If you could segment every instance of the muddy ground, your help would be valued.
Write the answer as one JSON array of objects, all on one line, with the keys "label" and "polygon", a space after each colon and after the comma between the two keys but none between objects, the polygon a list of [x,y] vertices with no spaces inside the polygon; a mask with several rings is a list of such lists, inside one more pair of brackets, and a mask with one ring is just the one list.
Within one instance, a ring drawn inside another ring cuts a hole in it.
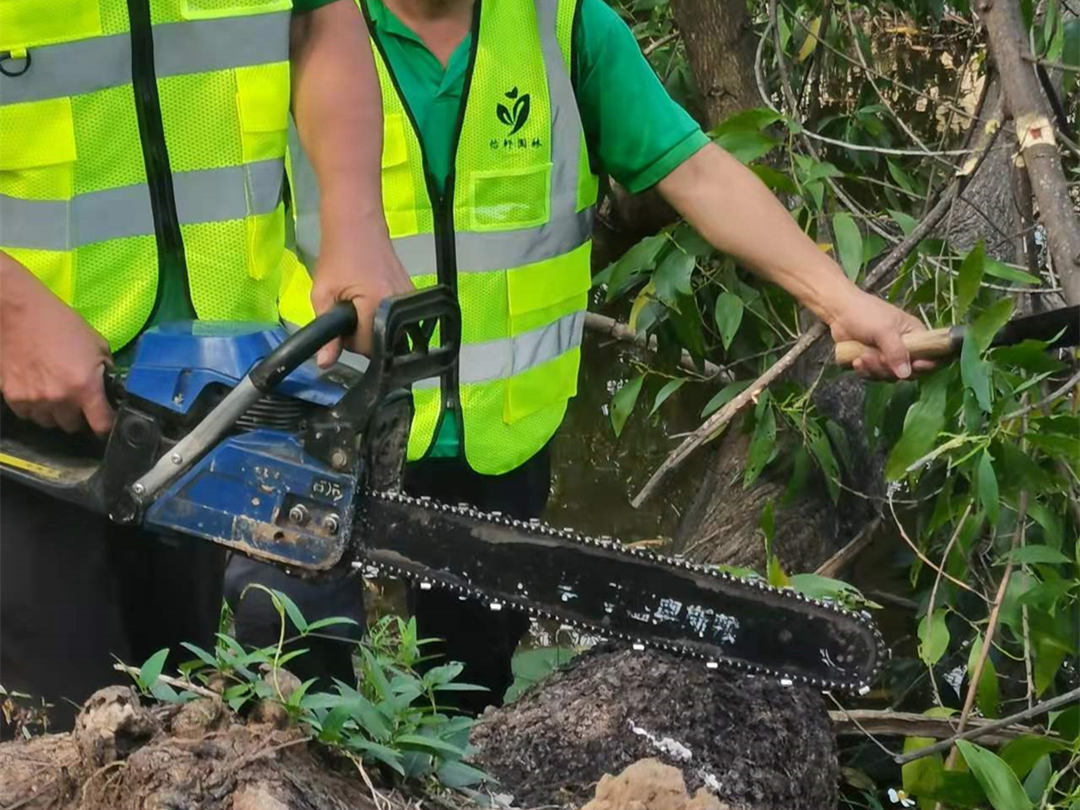
[{"label": "muddy ground", "polygon": [[[580,807],[591,800],[588,810],[830,810],[836,806],[837,765],[835,747],[821,697],[810,691],[780,688],[773,683],[709,671],[699,664],[662,655],[604,648],[587,653],[510,706],[486,713],[473,732],[477,763],[500,781],[492,790],[517,807]],[[356,763],[308,741],[300,730],[250,718],[242,722],[215,699],[202,698],[182,706],[143,706],[131,688],[116,686],[97,692],[80,712],[74,732],[0,744],[0,810],[397,810],[421,804],[453,809],[471,806],[464,796],[401,794],[371,769],[361,772]]]}]

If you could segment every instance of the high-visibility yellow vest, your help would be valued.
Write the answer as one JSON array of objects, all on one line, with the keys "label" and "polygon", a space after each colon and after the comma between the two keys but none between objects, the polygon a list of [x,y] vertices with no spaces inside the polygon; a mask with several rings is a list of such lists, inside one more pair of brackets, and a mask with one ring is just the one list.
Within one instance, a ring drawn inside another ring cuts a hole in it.
[{"label": "high-visibility yellow vest", "polygon": [[[418,288],[444,283],[456,290],[462,313],[462,342],[456,382],[446,391],[435,378],[414,385],[415,415],[409,442],[409,459],[421,459],[431,447],[442,415],[449,407],[461,413],[465,459],[475,471],[497,475],[516,468],[543,447],[562,422],[568,399],[576,393],[582,331],[590,282],[591,229],[598,182],[591,170],[570,75],[572,29],[577,0],[477,0],[465,101],[457,137],[453,172],[441,200],[427,174],[420,138],[385,58],[373,39],[373,49],[382,95],[384,127],[382,162],[383,203],[394,249]],[[310,268],[319,248],[318,205],[314,174],[292,143],[292,181],[299,252]]]},{"label": "high-visibility yellow vest", "polygon": [[157,299],[159,263],[185,268],[190,297],[199,319],[276,321],[283,266],[297,261],[284,251],[283,184],[290,87],[288,58],[291,0],[0,0],[0,248],[27,267],[106,338],[114,350],[130,342],[148,322]]}]

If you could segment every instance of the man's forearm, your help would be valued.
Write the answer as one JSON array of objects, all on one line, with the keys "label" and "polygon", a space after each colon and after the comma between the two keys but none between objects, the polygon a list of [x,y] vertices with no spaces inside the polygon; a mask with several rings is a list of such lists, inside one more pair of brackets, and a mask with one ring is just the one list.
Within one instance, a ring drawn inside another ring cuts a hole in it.
[{"label": "man's forearm", "polygon": [[371,239],[387,239],[381,199],[380,160],[382,145],[382,115],[378,84],[363,17],[352,0],[339,0],[310,12],[294,16],[292,34],[293,113],[304,150],[315,172],[320,188],[320,214],[323,250],[346,252]]},{"label": "man's forearm", "polygon": [[784,288],[821,318],[831,322],[836,304],[856,289],[838,266],[801,230],[781,203],[753,173],[717,146],[709,144],[659,182],[658,189],[668,202],[681,214],[716,248],[736,257],[760,275]]}]

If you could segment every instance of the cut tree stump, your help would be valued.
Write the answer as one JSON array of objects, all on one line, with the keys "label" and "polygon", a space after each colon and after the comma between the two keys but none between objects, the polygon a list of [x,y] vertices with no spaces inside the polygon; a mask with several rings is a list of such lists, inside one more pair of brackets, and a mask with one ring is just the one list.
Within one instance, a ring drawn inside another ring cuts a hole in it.
[{"label": "cut tree stump", "polygon": [[579,806],[590,799],[603,774],[617,774],[638,759],[653,757],[681,769],[690,792],[706,787],[734,810],[832,810],[837,805],[839,771],[835,741],[821,696],[810,689],[780,687],[776,682],[707,669],[702,664],[661,653],[619,650],[606,646],[584,654],[509,706],[486,712],[472,733],[477,763],[500,781],[500,792],[511,793],[518,807],[549,805]]}]

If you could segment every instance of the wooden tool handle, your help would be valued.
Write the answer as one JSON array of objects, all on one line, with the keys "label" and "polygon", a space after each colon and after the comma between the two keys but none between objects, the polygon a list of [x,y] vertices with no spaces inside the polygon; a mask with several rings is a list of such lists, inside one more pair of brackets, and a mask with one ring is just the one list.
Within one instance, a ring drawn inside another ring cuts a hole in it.
[{"label": "wooden tool handle", "polygon": [[[909,352],[912,359],[934,359],[948,356],[954,353],[957,347],[956,337],[949,326],[931,331],[903,334],[902,339]],[[857,341],[841,341],[835,345],[835,361],[838,365],[849,366],[869,348]]]}]

